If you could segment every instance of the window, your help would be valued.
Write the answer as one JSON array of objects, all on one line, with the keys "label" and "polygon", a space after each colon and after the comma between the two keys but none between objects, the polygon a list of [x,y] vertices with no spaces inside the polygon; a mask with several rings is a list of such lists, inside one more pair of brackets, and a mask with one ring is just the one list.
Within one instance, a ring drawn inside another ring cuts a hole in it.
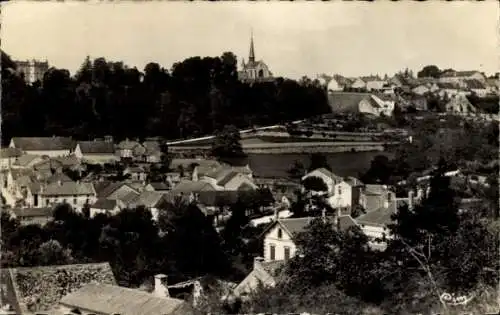
[{"label": "window", "polygon": [[273,261],[275,260],[275,245],[270,245],[270,260]]},{"label": "window", "polygon": [[342,193],[342,189],[339,185],[338,190],[338,194],[341,195]]},{"label": "window", "polygon": [[75,196],[73,199],[73,204],[76,205],[77,203],[77,199]]},{"label": "window", "polygon": [[284,257],[285,261],[286,261],[290,259],[290,247],[284,247]]},{"label": "window", "polygon": [[49,205],[50,200],[48,199],[44,200],[46,201],[46,206],[50,206]]},{"label": "window", "polygon": [[280,229],[279,228],[277,232],[277,236],[280,240],[282,237],[282,230]]}]

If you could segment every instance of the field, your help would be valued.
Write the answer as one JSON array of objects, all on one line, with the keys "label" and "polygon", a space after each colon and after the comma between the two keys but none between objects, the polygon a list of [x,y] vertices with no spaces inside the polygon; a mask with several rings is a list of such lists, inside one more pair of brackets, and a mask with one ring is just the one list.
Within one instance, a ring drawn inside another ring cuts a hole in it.
[{"label": "field", "polygon": [[[309,161],[309,155],[305,154],[249,154],[248,159],[250,166],[257,177],[288,177],[288,170],[295,160],[300,160],[307,168]],[[393,154],[389,152],[345,152],[343,153],[337,153],[327,154],[327,159],[332,170],[336,174],[340,176],[359,176],[359,173],[365,172],[370,166],[372,159],[377,155],[385,155],[391,158]]]}]

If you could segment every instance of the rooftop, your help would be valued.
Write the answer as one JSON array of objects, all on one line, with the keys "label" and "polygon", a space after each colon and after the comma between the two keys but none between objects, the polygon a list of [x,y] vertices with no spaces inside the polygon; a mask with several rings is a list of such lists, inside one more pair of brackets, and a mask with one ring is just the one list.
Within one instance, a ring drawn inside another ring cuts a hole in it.
[{"label": "rooftop", "polygon": [[44,187],[43,191],[40,191],[41,195],[52,196],[62,196],[83,195],[91,195],[96,194],[92,183],[82,182],[75,182],[71,181],[63,182],[59,182],[51,183]]},{"label": "rooftop", "polygon": [[80,149],[83,154],[114,154],[115,152],[114,145],[112,142],[108,142],[103,140],[98,141],[97,140],[93,141],[82,141],[78,142]]},{"label": "rooftop", "polygon": [[38,151],[69,150],[73,149],[74,144],[72,139],[68,137],[13,137],[12,140],[16,148],[19,148],[25,151]]},{"label": "rooftop", "polygon": [[140,315],[186,315],[195,314],[194,310],[183,300],[164,297],[157,297],[149,293],[134,289],[106,284],[96,284],[92,283],[84,286],[78,290],[66,296],[61,300],[61,304],[69,307],[80,308],[92,312],[100,314]]},{"label": "rooftop", "polygon": [[100,263],[98,264],[82,264],[38,267],[24,268],[10,268],[1,270],[2,283],[4,284],[1,288],[2,303],[12,305],[18,314],[24,314],[32,312],[46,312],[54,308],[59,302],[63,296],[76,290],[89,283],[94,282],[109,284],[115,284],[116,282],[109,263]]}]

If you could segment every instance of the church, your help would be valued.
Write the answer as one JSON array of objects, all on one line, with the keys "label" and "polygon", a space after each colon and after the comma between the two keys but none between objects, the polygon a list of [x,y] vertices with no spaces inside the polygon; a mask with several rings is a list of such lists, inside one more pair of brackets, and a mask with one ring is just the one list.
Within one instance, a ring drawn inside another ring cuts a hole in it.
[{"label": "church", "polygon": [[264,81],[268,81],[273,80],[273,75],[270,71],[267,65],[261,60],[256,61],[255,58],[254,44],[253,39],[253,34],[251,37],[249,57],[247,64],[243,58],[242,63],[241,70],[237,72],[240,80],[245,82]]}]

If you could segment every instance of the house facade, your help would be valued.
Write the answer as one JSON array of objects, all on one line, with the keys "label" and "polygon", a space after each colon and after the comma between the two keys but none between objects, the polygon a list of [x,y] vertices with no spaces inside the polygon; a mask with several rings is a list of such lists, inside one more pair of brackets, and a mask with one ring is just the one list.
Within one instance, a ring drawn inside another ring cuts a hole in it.
[{"label": "house facade", "polygon": [[333,208],[351,208],[359,203],[360,194],[362,187],[363,183],[355,178],[347,178],[338,183],[334,186],[332,195],[328,199],[329,205]]},{"label": "house facade", "polygon": [[76,210],[81,210],[86,204],[90,205],[96,201],[96,193],[92,183],[82,182],[65,182],[59,181],[59,182],[48,184],[49,185],[43,184],[40,187],[39,196],[40,204],[47,207],[56,205],[62,203],[66,203],[72,206]]},{"label": "house facade", "polygon": [[96,140],[94,141],[81,141],[77,143],[74,153],[76,157],[84,162],[91,164],[98,164],[115,163],[119,161],[119,157],[115,155],[115,151],[113,143],[105,141]]},{"label": "house facade", "polygon": [[486,82],[486,76],[482,73],[478,71],[455,71],[451,70],[453,71],[447,71],[442,74],[439,79],[440,82],[449,82],[458,83],[461,81],[469,79],[473,79],[478,80],[482,82]]},{"label": "house facade", "polygon": [[308,224],[308,218],[300,218],[296,219],[283,219],[277,220],[269,230],[265,233],[264,240],[264,262],[279,261],[285,261],[291,258],[295,255],[297,248],[293,240],[293,232],[288,229],[289,226],[294,226],[293,224],[298,223],[304,226]]},{"label": "house facade", "polygon": [[7,147],[9,148],[1,148],[0,151],[0,170],[5,170],[11,168],[14,163],[18,157],[22,156],[22,152],[18,149]]}]

